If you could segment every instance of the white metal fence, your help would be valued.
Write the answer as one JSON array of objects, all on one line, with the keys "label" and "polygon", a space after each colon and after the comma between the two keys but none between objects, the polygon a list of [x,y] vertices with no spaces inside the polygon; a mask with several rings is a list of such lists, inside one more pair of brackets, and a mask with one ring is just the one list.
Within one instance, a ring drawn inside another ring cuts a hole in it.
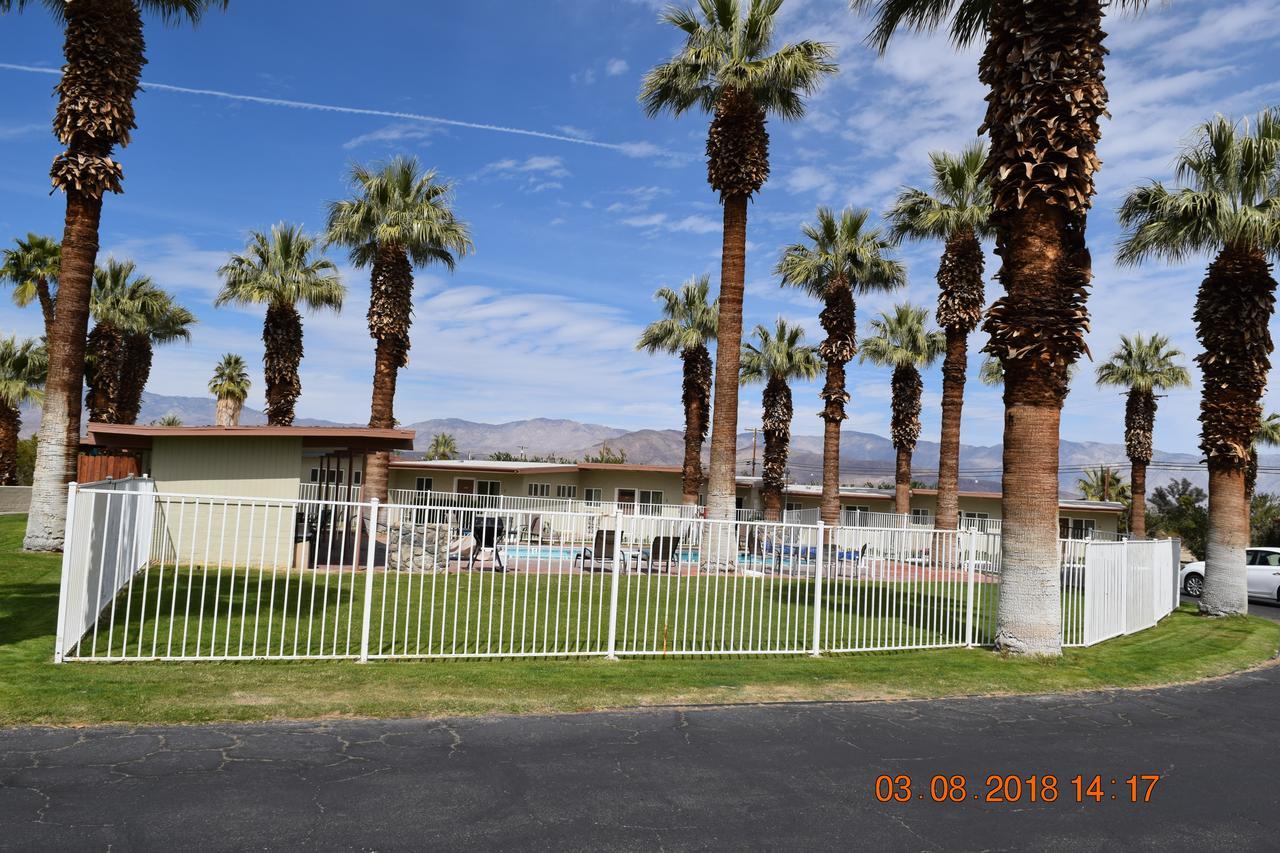
[{"label": "white metal fence", "polygon": [[[991,643],[999,578],[998,534],[911,528],[852,528],[599,512],[338,501],[252,499],[157,492],[149,480],[71,487],[56,652],[58,660],[177,660],[252,659],[784,654],[933,648]],[[1177,599],[1164,577],[1169,543],[1145,543],[1141,555],[1125,544],[1063,543],[1063,640],[1081,645],[1153,624]],[[1113,617],[1117,570],[1126,587],[1119,630]]]},{"label": "white metal fence", "polygon": [[427,490],[393,489],[388,494],[390,503],[416,506],[431,509],[464,510],[524,510],[541,512],[601,514],[617,512],[673,518],[696,518],[703,514],[701,506],[693,505],[605,501],[587,501],[574,498],[558,498],[525,496],[465,494]]}]

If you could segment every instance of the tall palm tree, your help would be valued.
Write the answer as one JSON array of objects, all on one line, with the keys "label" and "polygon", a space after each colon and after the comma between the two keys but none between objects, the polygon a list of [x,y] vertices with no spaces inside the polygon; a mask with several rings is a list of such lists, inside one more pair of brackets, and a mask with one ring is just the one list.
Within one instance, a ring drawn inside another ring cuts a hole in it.
[{"label": "tall palm tree", "polygon": [[932,365],[946,349],[946,339],[942,332],[928,329],[929,312],[927,308],[904,303],[896,306],[892,314],[884,313],[871,321],[873,335],[863,338],[859,360],[879,367],[893,367],[891,437],[896,453],[895,478],[895,513],[910,514],[911,461],[921,428],[919,419],[923,386],[920,369]]},{"label": "tall palm tree", "polygon": [[0,485],[18,485],[17,463],[18,437],[21,427],[21,406],[28,404],[38,404],[42,397],[42,387],[47,373],[47,358],[44,346],[40,341],[30,339],[20,340],[15,335],[0,339]]},{"label": "tall palm tree", "polygon": [[14,286],[13,302],[20,307],[25,307],[33,301],[38,301],[42,312],[46,337],[50,334],[54,323],[54,309],[60,265],[60,248],[58,243],[50,237],[29,233],[26,240],[15,239],[17,248],[4,250],[0,264],[0,281]]},{"label": "tall palm tree", "polygon": [[[40,1],[64,27],[64,58],[53,128],[65,150],[55,157],[51,170],[52,185],[67,197],[55,309],[56,323],[48,331],[49,365],[33,481],[33,494],[23,546],[31,550],[60,550],[65,529],[66,485],[75,478],[80,437],[81,401],[91,286],[97,257],[103,194],[122,192],[123,170],[111,157],[114,146],[127,146],[135,125],[134,101],[145,59],[142,12],[153,13],[170,22],[186,19],[194,24],[212,7],[225,7],[228,0],[94,0],[90,2]],[[24,9],[33,0],[0,0],[0,13]]]},{"label": "tall palm tree", "polygon": [[661,303],[663,317],[645,327],[636,345],[637,349],[649,352],[679,353],[683,367],[682,399],[685,424],[682,502],[687,505],[697,504],[702,482],[701,451],[710,421],[710,396],[712,380],[712,364],[707,345],[716,338],[718,300],[709,300],[710,276],[703,275],[685,282],[679,292],[664,287],[655,292],[655,299]]},{"label": "tall palm tree", "polygon": [[[244,403],[247,398],[251,383],[245,362],[238,354],[226,353],[216,365],[213,375],[208,384],[209,391],[215,396],[215,425],[228,427],[238,426],[240,414]],[[163,423],[163,417],[159,425],[181,425],[180,419],[174,424]]]},{"label": "tall palm tree", "polygon": [[1146,0],[850,0],[854,10],[872,10],[875,22],[869,40],[883,52],[900,27],[931,31],[949,19],[952,38],[961,47],[985,37],[985,48],[979,63],[979,80],[989,88],[983,131],[991,144],[983,173],[991,189],[996,250],[1002,261],[999,277],[1006,293],[994,303],[982,327],[992,336],[985,350],[1000,359],[1006,376],[1002,511],[1003,551],[995,646],[1014,654],[1061,655],[1061,599],[1058,550],[1058,450],[1061,408],[1069,387],[1067,368],[1085,352],[1087,289],[1091,279],[1091,261],[1085,238],[1087,215],[1095,191],[1094,176],[1101,162],[1095,152],[1107,103],[1102,22],[1104,9],[1143,9]]},{"label": "tall palm tree", "polygon": [[750,0],[744,11],[739,0],[699,0],[699,10],[668,7],[660,19],[683,32],[685,43],[673,57],[646,73],[639,98],[650,118],[667,111],[677,116],[695,108],[712,115],[706,145],[708,184],[719,194],[724,211],[713,418],[708,485],[708,516],[731,519],[735,511],[738,393],[748,202],[767,180],[769,169],[767,119],[770,113],[784,119],[797,119],[804,114],[804,96],[814,92],[823,76],[836,72],[831,45],[805,40],[773,49],[775,18],[783,0]]},{"label": "tall palm tree", "polygon": [[1125,434],[1126,452],[1131,464],[1130,478],[1133,498],[1129,510],[1129,532],[1135,539],[1146,539],[1145,519],[1146,469],[1151,460],[1154,423],[1157,407],[1156,392],[1175,387],[1190,386],[1189,372],[1177,360],[1183,355],[1164,335],[1154,334],[1148,339],[1138,332],[1133,337],[1122,335],[1120,346],[1107,361],[1097,367],[1097,383],[1101,386],[1117,386],[1127,388],[1125,415]]},{"label": "tall palm tree", "polygon": [[761,493],[765,521],[778,521],[782,518],[783,496],[793,410],[790,383],[791,379],[812,380],[820,374],[822,366],[816,347],[803,344],[805,330],[797,325],[789,325],[780,317],[772,333],[765,325],[757,325],[754,331],[755,342],[744,343],[741,361],[741,383],[765,382],[762,399],[762,425],[765,441],[762,472]]},{"label": "tall palm tree", "polygon": [[[435,170],[423,171],[418,159],[398,157],[373,167],[353,166],[349,179],[355,197],[330,203],[326,242],[346,247],[354,267],[371,267],[371,292],[367,318],[371,338],[375,340],[375,362],[369,427],[388,428],[395,426],[394,401],[398,371],[408,364],[413,294],[413,268],[439,262],[452,272],[458,259],[474,250],[467,224],[458,219],[452,209],[452,185],[437,180]],[[364,468],[364,493],[367,498],[387,499],[389,452],[368,454]]]},{"label": "tall palm tree", "polygon": [[[1127,502],[1130,498],[1131,485],[1125,481],[1119,469],[1101,464],[1098,468],[1087,469],[1081,478],[1077,479],[1077,487],[1086,500]],[[1144,538],[1135,534],[1135,538]],[[1132,527],[1129,532],[1133,533]]]},{"label": "tall palm tree", "polygon": [[302,321],[298,305],[314,312],[323,309],[341,310],[345,290],[335,265],[327,259],[314,256],[317,241],[297,226],[282,223],[272,226],[270,233],[252,232],[244,254],[235,255],[218,271],[225,284],[213,304],[265,304],[267,308],[263,327],[266,412],[270,425],[292,426],[296,402],[301,393],[299,369],[304,352]]},{"label": "tall palm tree", "polygon": [[148,318],[155,316],[170,299],[146,276],[138,275],[135,263],[108,258],[104,266],[96,270],[91,298],[91,312],[95,323],[87,338],[85,380],[90,421],[102,423],[120,423],[119,408],[125,360],[125,342],[128,336],[146,334]]},{"label": "tall palm tree", "polygon": [[1268,260],[1280,256],[1280,112],[1280,107],[1261,113],[1254,122],[1237,123],[1219,115],[1198,127],[1194,141],[1179,153],[1174,174],[1181,187],[1172,189],[1153,181],[1132,190],[1120,208],[1119,220],[1126,231],[1117,256],[1122,263],[1135,264],[1153,256],[1178,261],[1199,253],[1215,254],[1197,295],[1194,317],[1203,351],[1195,358],[1203,374],[1201,449],[1206,456],[1209,474],[1209,525],[1204,594],[1200,600],[1200,612],[1210,615],[1244,614],[1247,610],[1245,555],[1250,533],[1245,488],[1252,444],[1261,419],[1261,397],[1265,389],[1273,344],[1268,325],[1274,310],[1276,284]]},{"label": "tall palm tree", "polygon": [[180,340],[190,341],[190,327],[196,323],[196,317],[192,312],[177,303],[170,294],[162,292],[160,300],[152,306],[146,316],[144,330],[127,333],[124,338],[121,377],[118,387],[119,398],[115,408],[119,424],[135,424],[140,413],[143,393],[151,371],[154,347]]},{"label": "tall palm tree", "polygon": [[1250,457],[1246,473],[1246,500],[1251,501],[1255,491],[1258,463],[1258,447],[1275,447],[1280,446],[1280,413],[1273,412],[1262,417],[1252,445],[1250,451]]},{"label": "tall palm tree", "polygon": [[856,308],[853,296],[896,289],[906,285],[906,268],[891,256],[892,240],[877,228],[868,227],[869,210],[845,208],[838,217],[827,207],[818,208],[816,224],[804,224],[802,231],[808,241],[786,247],[775,271],[784,286],[796,286],[825,305],[818,316],[826,336],[817,348],[826,365],[825,385],[819,394],[825,403],[820,416],[824,421],[822,492],[820,515],[826,525],[839,524],[840,431],[849,397],[846,386],[846,366],[856,353]]},{"label": "tall palm tree", "polygon": [[453,435],[445,433],[440,433],[433,436],[432,440],[426,452],[426,458],[430,460],[449,460],[457,456],[458,452],[456,441]]},{"label": "tall palm tree", "polygon": [[990,190],[980,174],[988,152],[980,140],[963,149],[958,156],[947,152],[932,152],[930,156],[933,178],[931,189],[908,188],[902,191],[887,215],[895,239],[939,240],[945,243],[937,274],[939,292],[936,316],[946,335],[946,353],[942,366],[943,382],[936,515],[935,524],[939,529],[954,530],[958,525],[958,480],[962,408],[967,369],[967,344],[969,334],[978,326],[985,303],[983,280],[984,260],[981,239],[992,236]]}]

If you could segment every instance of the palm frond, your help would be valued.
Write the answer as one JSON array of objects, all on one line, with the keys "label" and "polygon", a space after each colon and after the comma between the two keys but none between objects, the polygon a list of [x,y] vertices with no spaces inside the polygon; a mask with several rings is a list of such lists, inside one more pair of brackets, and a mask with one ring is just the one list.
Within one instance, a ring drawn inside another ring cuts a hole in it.
[{"label": "palm frond", "polygon": [[884,313],[871,321],[872,336],[861,339],[859,361],[883,367],[906,367],[919,368],[928,366],[945,352],[945,336],[941,331],[928,329],[929,308],[903,303],[895,306],[892,314]]}]

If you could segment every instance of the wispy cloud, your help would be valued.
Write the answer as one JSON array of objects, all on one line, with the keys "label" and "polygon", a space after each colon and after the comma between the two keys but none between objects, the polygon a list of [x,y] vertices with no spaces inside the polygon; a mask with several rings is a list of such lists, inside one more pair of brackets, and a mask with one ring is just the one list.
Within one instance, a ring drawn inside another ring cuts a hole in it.
[{"label": "wispy cloud", "polygon": [[629,69],[629,65],[624,59],[618,58],[612,58],[605,64],[605,71],[608,76],[618,76],[626,73]]},{"label": "wispy cloud", "polygon": [[697,234],[705,234],[720,231],[722,227],[721,223],[708,217],[694,214],[679,218],[672,218],[663,212],[629,217],[619,220],[622,224],[637,228],[650,229],[659,229],[671,232],[683,232]]},{"label": "wispy cloud", "polygon": [[396,144],[411,141],[424,143],[441,130],[432,127],[419,124],[396,123],[388,125],[382,128],[356,136],[344,143],[342,147],[348,150],[371,144]]}]

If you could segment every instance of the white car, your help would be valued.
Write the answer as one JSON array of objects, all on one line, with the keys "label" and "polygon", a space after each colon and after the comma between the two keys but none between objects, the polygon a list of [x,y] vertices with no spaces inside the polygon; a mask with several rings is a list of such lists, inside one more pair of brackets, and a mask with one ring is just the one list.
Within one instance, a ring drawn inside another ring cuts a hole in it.
[{"label": "white car", "polygon": [[[1280,601],[1280,548],[1272,547],[1253,547],[1246,550],[1247,587],[1249,597]],[[1191,596],[1198,597],[1203,593],[1205,566],[1204,560],[1187,564],[1180,571],[1180,582],[1183,592]]]}]

